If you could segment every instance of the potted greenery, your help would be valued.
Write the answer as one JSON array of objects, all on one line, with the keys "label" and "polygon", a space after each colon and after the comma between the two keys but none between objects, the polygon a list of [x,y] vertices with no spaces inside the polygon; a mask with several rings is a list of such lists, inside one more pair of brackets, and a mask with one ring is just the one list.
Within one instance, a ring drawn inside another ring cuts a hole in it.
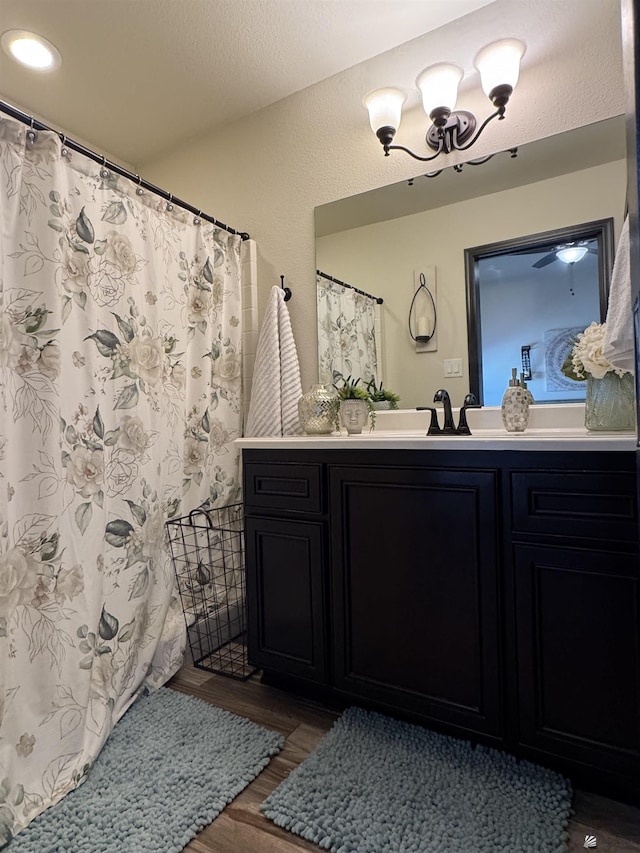
[{"label": "potted greenery", "polygon": [[375,425],[375,413],[372,401],[367,390],[359,385],[360,378],[354,379],[350,376],[346,378],[341,377],[340,384],[334,384],[340,403],[339,411],[340,421],[347,430],[348,434],[360,434],[368,416],[371,415],[371,430]]},{"label": "potted greenery", "polygon": [[367,384],[368,394],[373,406],[374,410],[398,410],[399,395],[388,389],[384,389],[382,381],[377,387],[374,376]]}]

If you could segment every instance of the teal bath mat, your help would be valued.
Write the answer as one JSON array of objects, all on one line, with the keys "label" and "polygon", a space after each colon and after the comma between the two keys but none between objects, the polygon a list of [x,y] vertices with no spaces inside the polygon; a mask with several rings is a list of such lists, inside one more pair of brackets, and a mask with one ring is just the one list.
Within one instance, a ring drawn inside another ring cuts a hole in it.
[{"label": "teal bath mat", "polygon": [[352,707],[343,714],[317,748],[263,803],[262,810],[274,823],[335,853],[560,853],[567,850],[567,828],[572,794],[569,782],[556,773],[489,748],[478,746],[364,710]]},{"label": "teal bath mat", "polygon": [[212,821],[261,771],[282,747],[284,740],[280,734],[265,729],[250,721],[168,688],[162,688],[137,701],[118,723],[83,784],[37,818],[8,844],[7,853],[179,853],[200,830]]}]

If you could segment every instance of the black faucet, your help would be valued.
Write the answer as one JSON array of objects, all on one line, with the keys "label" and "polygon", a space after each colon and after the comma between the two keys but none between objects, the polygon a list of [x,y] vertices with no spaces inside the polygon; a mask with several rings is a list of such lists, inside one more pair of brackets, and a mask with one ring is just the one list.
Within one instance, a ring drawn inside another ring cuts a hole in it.
[{"label": "black faucet", "polygon": [[439,425],[438,421],[437,410],[432,407],[418,406],[420,407],[416,407],[416,411],[429,411],[431,419],[427,435],[435,435],[442,434],[442,431]]},{"label": "black faucet", "polygon": [[[445,389],[439,389],[435,394],[433,400],[435,402],[442,402],[444,409],[444,424],[442,428],[438,430],[438,434],[445,435],[456,435],[456,429],[454,425],[451,402],[449,394]],[[428,434],[430,434],[431,427]]]},{"label": "black faucet", "polygon": [[444,424],[442,428],[439,426],[437,409],[432,407],[416,407],[418,411],[429,411],[431,416],[430,423],[427,435],[471,435],[466,416],[466,410],[470,408],[481,408],[474,394],[470,393],[465,396],[460,412],[458,428],[454,427],[452,409],[449,393],[444,389],[439,389],[434,396],[434,402],[442,402],[444,407]]},{"label": "black faucet", "polygon": [[479,408],[481,407],[473,393],[469,393],[464,397],[463,405],[460,410],[459,423],[456,432],[460,435],[471,435],[470,429],[467,423],[466,410],[470,408]]}]

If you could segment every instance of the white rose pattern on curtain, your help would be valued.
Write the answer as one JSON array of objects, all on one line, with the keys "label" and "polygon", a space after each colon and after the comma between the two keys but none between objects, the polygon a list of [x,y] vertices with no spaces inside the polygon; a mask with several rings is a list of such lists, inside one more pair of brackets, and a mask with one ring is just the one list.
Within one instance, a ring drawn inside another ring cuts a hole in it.
[{"label": "white rose pattern on curtain", "polygon": [[375,329],[375,301],[353,290],[317,275],[318,350],[319,378],[320,383],[331,385],[341,377],[361,378],[363,387],[373,377],[377,382],[377,353]]},{"label": "white rose pattern on curtain", "polygon": [[165,201],[64,147],[55,133],[42,132],[30,143],[25,125],[0,117],[0,279],[1,283],[0,356],[3,401],[0,447],[0,847],[37,814],[80,783],[114,725],[144,684],[158,687],[181,665],[185,630],[164,535],[164,521],[209,499],[217,506],[239,499],[238,454],[233,445],[241,425],[240,240],[183,210],[167,211]]}]

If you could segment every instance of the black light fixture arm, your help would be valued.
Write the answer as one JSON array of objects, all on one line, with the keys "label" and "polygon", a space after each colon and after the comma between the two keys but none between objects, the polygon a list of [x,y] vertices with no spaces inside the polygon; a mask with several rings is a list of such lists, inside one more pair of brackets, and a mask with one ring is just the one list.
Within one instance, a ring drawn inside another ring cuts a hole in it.
[{"label": "black light fixture arm", "polygon": [[504,119],[505,107],[501,106],[493,113],[486,118],[479,127],[469,142],[463,145],[457,145],[457,131],[454,129],[453,144],[453,149],[457,151],[463,151],[469,149],[478,139],[487,125],[496,117],[500,120]]},{"label": "black light fixture arm", "polygon": [[[501,105],[483,121],[470,140],[463,144],[458,143],[458,124],[448,127],[437,127],[438,146],[433,155],[427,156],[418,155],[406,146],[394,144],[386,144],[381,137],[381,131],[385,131],[385,137],[390,137],[388,132],[394,128],[381,128],[378,132],[378,137],[383,144],[385,156],[389,156],[390,150],[402,150],[418,161],[427,162],[434,160],[442,153],[450,153],[454,151],[464,151],[473,146],[489,123],[496,118],[503,120],[506,109],[505,105]],[[455,112],[450,116],[456,116]]]},{"label": "black light fixture arm", "polygon": [[422,162],[428,162],[437,158],[445,149],[443,139],[443,135],[441,138],[441,143],[436,151],[433,155],[424,157],[417,154],[405,146],[399,145],[385,145],[384,148],[385,156],[389,156],[389,152],[392,150],[399,150],[404,151],[409,154],[413,158]]}]

